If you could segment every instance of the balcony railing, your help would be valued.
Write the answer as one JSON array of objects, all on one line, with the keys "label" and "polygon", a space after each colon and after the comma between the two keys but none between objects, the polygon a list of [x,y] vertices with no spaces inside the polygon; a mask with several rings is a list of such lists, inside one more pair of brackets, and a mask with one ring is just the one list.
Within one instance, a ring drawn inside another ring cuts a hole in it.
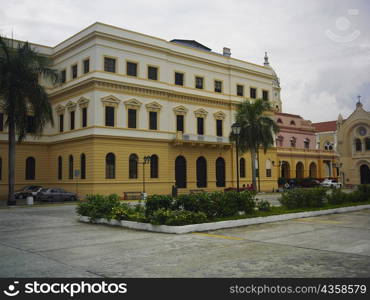
[{"label": "balcony railing", "polygon": [[179,132],[176,133],[175,141],[178,142],[189,142],[208,143],[230,143],[229,138],[227,137],[223,137],[204,135],[190,134]]}]

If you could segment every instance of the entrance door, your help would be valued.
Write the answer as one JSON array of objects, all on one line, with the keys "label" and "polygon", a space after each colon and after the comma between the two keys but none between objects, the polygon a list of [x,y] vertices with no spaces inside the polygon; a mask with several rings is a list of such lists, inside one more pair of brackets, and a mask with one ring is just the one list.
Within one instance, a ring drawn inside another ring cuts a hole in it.
[{"label": "entrance door", "polygon": [[364,164],[362,166],[361,164],[360,170],[361,184],[370,184],[370,170],[368,166]]}]

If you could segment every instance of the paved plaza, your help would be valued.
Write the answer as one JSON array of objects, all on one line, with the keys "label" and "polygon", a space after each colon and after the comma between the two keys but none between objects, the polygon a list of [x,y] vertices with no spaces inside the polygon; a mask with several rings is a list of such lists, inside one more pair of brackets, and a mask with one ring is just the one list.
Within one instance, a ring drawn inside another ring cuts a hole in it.
[{"label": "paved plaza", "polygon": [[74,205],[50,205],[52,206],[0,209],[0,277],[370,277],[370,210],[308,218],[201,233],[176,235],[137,231],[107,226],[78,223]]}]

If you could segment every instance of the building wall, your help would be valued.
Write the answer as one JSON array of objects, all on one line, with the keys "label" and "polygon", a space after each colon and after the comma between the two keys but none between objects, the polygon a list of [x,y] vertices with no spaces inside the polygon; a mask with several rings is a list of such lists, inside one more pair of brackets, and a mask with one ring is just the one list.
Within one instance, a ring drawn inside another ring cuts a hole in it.
[{"label": "building wall", "polygon": [[[357,185],[361,183],[361,174],[360,170],[361,166],[366,166],[370,169],[370,147],[366,148],[366,139],[370,139],[370,113],[364,110],[361,103],[358,103],[356,109],[346,120],[340,119],[338,121],[338,152],[340,156],[340,175],[345,184],[352,185]],[[356,139],[360,140],[362,147],[361,151],[357,151],[355,143]],[[360,134],[359,129],[364,128],[365,130],[363,135]],[[368,173],[367,178],[369,178],[370,174]]]}]

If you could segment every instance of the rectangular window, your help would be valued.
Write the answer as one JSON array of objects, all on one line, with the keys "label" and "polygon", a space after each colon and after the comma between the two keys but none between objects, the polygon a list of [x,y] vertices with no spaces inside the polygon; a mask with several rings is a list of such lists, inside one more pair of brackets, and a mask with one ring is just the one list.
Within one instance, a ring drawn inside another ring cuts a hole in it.
[{"label": "rectangular window", "polygon": [[88,73],[90,70],[90,61],[91,60],[87,59],[83,61],[83,70],[84,74]]},{"label": "rectangular window", "polygon": [[237,96],[244,96],[244,86],[242,85],[237,85]]},{"label": "rectangular window", "polygon": [[269,100],[269,92],[265,90],[262,91],[262,96],[263,100]]},{"label": "rectangular window", "polygon": [[256,171],[256,177],[259,177],[259,169],[257,167],[255,171]]},{"label": "rectangular window", "polygon": [[200,135],[204,135],[204,118],[198,117],[197,120],[197,134]]},{"label": "rectangular window", "polygon": [[28,117],[27,115],[27,133],[34,133],[35,131],[35,129],[34,116],[29,115]]},{"label": "rectangular window", "polygon": [[152,130],[157,130],[157,112],[150,111],[149,114],[149,129]]},{"label": "rectangular window", "polygon": [[184,84],[184,75],[183,73],[175,72],[175,85],[179,85],[183,86]]},{"label": "rectangular window", "polygon": [[220,93],[222,92],[222,82],[218,80],[215,80],[214,83],[214,91]]},{"label": "rectangular window", "polygon": [[77,78],[78,72],[77,65],[73,65],[71,68],[72,77],[73,79]]},{"label": "rectangular window", "polygon": [[198,77],[195,77],[195,87],[198,89],[203,89],[204,87],[204,78],[200,77],[196,76]]},{"label": "rectangular window", "polygon": [[135,109],[128,109],[128,128],[137,128],[137,110]]},{"label": "rectangular window", "polygon": [[177,131],[185,132],[184,131],[184,116],[182,115],[176,115],[176,119]]},{"label": "rectangular window", "polygon": [[64,131],[64,116],[65,115],[61,114],[59,116],[59,131],[62,132]]},{"label": "rectangular window", "polygon": [[116,71],[116,59],[112,58],[105,57],[104,60],[104,71],[109,72],[115,73]]},{"label": "rectangular window", "polygon": [[256,99],[257,95],[257,91],[256,88],[250,88],[250,98]]},{"label": "rectangular window", "polygon": [[61,82],[64,83],[66,82],[66,70],[62,70],[64,71],[61,71]]},{"label": "rectangular window", "polygon": [[272,177],[272,172],[271,171],[273,170],[269,169],[266,169],[266,177]]},{"label": "rectangular window", "polygon": [[2,113],[0,113],[0,131],[3,131],[4,129],[4,114]]},{"label": "rectangular window", "polygon": [[158,80],[158,69],[157,67],[149,66],[148,67],[148,79],[154,80]]},{"label": "rectangular window", "polygon": [[110,106],[106,106],[105,109],[105,126],[113,126],[114,128],[115,120],[115,108]]},{"label": "rectangular window", "polygon": [[126,65],[126,74],[130,76],[137,76],[137,63],[129,62],[127,62]]},{"label": "rectangular window", "polygon": [[216,130],[217,136],[222,137],[223,135],[223,120],[216,120]]},{"label": "rectangular window", "polygon": [[84,107],[82,110],[82,127],[87,127],[87,107]]},{"label": "rectangular window", "polygon": [[71,111],[70,114],[70,130],[74,130],[75,128],[75,111]]}]

